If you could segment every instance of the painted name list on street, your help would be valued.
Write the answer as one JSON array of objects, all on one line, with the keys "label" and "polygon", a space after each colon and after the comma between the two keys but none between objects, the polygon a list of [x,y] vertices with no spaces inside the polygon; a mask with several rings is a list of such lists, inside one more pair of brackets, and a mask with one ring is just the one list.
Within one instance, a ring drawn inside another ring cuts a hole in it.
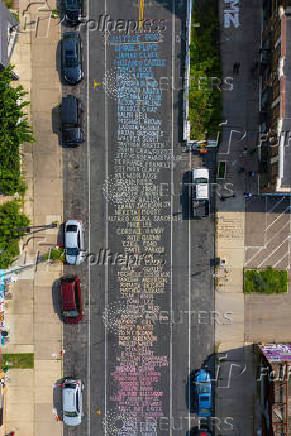
[{"label": "painted name list on street", "polygon": [[[161,198],[158,184],[163,172],[167,172],[170,178],[171,154],[168,137],[162,129],[162,122],[160,115],[163,102],[163,96],[157,80],[157,72],[166,68],[167,61],[160,56],[159,34],[147,33],[135,35],[110,35],[109,42],[114,53],[114,63],[118,130],[116,136],[116,145],[114,155],[114,174],[110,177],[117,189],[113,211],[109,218],[111,231],[116,234],[125,253],[137,254],[148,253],[166,255],[164,236],[165,229],[169,228],[170,198],[165,197]],[[115,369],[111,373],[114,385],[111,391],[110,400],[115,405],[118,416],[124,417],[117,435],[121,436],[125,434],[153,436],[157,435],[157,420],[164,416],[164,393],[160,387],[166,383],[161,380],[167,375],[165,369],[168,365],[167,353],[159,355],[158,347],[160,328],[153,319],[146,318],[146,313],[157,313],[157,318],[164,300],[159,297],[159,306],[156,301],[158,295],[165,295],[168,290],[170,274],[168,270],[169,263],[162,262],[162,256],[155,256],[151,264],[118,266],[116,276],[116,297],[124,309],[117,315],[117,344]],[[124,180],[128,181],[125,188]]]}]

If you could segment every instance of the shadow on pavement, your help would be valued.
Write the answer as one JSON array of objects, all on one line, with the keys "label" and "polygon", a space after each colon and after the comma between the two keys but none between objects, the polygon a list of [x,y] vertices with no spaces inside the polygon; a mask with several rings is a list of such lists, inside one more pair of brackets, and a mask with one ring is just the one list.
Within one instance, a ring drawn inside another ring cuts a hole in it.
[{"label": "shadow on pavement", "polygon": [[194,379],[195,371],[193,370],[187,377],[187,382],[185,386],[185,397],[187,410],[188,408],[190,412],[193,413],[197,412],[196,408],[195,410],[194,391]]},{"label": "shadow on pavement", "polygon": [[54,134],[58,135],[58,142],[60,145],[61,123],[61,105],[59,105],[52,108],[52,130]]},{"label": "shadow on pavement", "polygon": [[62,305],[61,292],[60,286],[61,288],[61,279],[58,279],[54,281],[52,287],[52,299],[54,311],[58,316],[61,322],[63,322],[62,314],[61,309]]},{"label": "shadow on pavement", "polygon": [[187,172],[183,174],[182,181],[182,185],[180,197],[180,202],[182,210],[182,220],[187,220],[191,219],[191,185],[192,178],[191,171],[187,171]]},{"label": "shadow on pavement", "polygon": [[63,418],[62,399],[62,384],[64,380],[65,379],[60,379],[56,381],[56,382],[53,386],[53,407],[56,411],[57,416],[62,422]]}]

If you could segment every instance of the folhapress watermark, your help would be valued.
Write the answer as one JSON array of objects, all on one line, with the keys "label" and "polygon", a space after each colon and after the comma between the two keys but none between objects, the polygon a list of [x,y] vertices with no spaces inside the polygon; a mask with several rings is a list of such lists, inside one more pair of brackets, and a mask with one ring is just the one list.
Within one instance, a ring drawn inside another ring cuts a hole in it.
[{"label": "folhapress watermark", "polygon": [[91,19],[85,20],[83,24],[88,27],[90,31],[109,32],[121,32],[127,34],[132,33],[137,31],[152,32],[165,32],[166,30],[165,19],[161,18],[154,18],[138,20],[139,19],[133,19],[113,18],[108,14],[100,14],[97,20]]}]

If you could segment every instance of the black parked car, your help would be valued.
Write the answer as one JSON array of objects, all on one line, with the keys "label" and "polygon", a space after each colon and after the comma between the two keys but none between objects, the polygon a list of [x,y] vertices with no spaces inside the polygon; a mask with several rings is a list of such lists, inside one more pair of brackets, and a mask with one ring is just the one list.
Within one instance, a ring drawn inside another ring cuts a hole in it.
[{"label": "black parked car", "polygon": [[69,84],[74,85],[81,81],[84,76],[84,73],[82,69],[82,58],[81,39],[79,33],[75,32],[67,32],[63,34],[62,45],[62,69],[64,78]]},{"label": "black parked car", "polygon": [[70,95],[66,97],[63,97],[62,102],[61,115],[62,113],[62,144],[69,145],[75,145],[84,142],[84,132],[82,128],[82,110],[80,102],[75,96]]},{"label": "black parked car", "polygon": [[83,0],[64,0],[64,15],[66,20],[66,24],[70,26],[76,26],[81,22],[82,18],[82,14]]}]

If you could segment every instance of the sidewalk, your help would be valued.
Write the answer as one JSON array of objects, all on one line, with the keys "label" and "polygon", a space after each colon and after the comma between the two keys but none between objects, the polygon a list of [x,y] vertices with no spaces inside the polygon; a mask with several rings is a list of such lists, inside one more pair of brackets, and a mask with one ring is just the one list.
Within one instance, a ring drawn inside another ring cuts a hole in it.
[{"label": "sidewalk", "polygon": [[[9,343],[2,349],[2,353],[34,353],[34,369],[9,369],[7,385],[6,432],[14,430],[17,436],[57,436],[62,435],[62,424],[57,422],[53,414],[53,384],[62,377],[62,325],[53,307],[53,284],[62,274],[62,264],[50,265],[45,263],[23,270],[19,275],[20,280],[15,285],[12,300],[6,303],[6,317],[9,328]],[[23,152],[23,169],[27,188],[24,204],[24,212],[29,217],[31,225],[46,225],[56,221],[61,225],[63,212],[62,175],[62,151],[58,144],[58,138],[52,128],[53,109],[61,102],[61,90],[56,65],[56,52],[61,30],[56,20],[49,23],[50,12],[43,10],[47,2],[29,4],[24,0],[19,0],[20,31],[11,62],[15,65],[15,72],[20,76],[20,82],[29,93],[28,98],[31,102],[29,118],[34,130],[34,135],[37,140],[36,144],[25,144]],[[57,244],[58,227],[25,237],[20,258],[16,261],[16,266],[35,263],[38,251],[41,255]],[[55,1],[49,1],[50,9],[56,9]]]},{"label": "sidewalk", "polygon": [[[215,340],[216,348],[221,357],[226,357],[219,364],[222,370],[216,391],[216,417],[233,417],[234,435],[254,435],[256,424],[255,407],[257,402],[256,385],[255,357],[251,344],[245,343],[243,277],[243,271],[245,259],[245,205],[244,192],[251,192],[257,194],[256,178],[247,176],[250,171],[257,171],[257,155],[253,152],[256,146],[258,115],[258,87],[257,79],[251,75],[251,70],[258,57],[260,22],[260,4],[250,0],[239,1],[238,13],[239,26],[224,27],[226,3],[220,0],[221,54],[223,77],[233,77],[233,63],[240,63],[239,74],[234,76],[234,90],[223,92],[223,118],[226,122],[223,128],[222,142],[217,153],[217,163],[224,160],[226,167],[225,179],[216,179],[221,187],[230,182],[236,197],[221,201],[217,198],[216,229],[216,257],[226,261],[216,272],[215,310],[220,313],[231,312],[232,323],[216,325]],[[230,192],[224,192],[222,187],[221,193],[227,197]],[[227,390],[221,387],[228,386]]]}]

